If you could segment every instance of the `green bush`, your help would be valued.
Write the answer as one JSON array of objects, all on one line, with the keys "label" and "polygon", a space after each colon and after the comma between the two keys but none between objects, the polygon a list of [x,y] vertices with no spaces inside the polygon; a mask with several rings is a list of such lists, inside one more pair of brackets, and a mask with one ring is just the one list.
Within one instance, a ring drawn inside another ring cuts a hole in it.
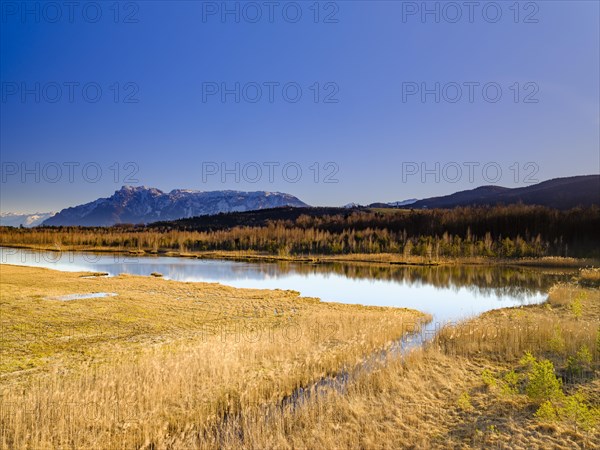
[{"label": "green bush", "polygon": [[534,358],[527,373],[527,381],[525,390],[528,396],[534,400],[541,401],[556,399],[563,397],[562,386],[562,381],[556,377],[554,370],[554,366],[552,362],[547,360],[538,361]]},{"label": "green bush", "polygon": [[591,408],[589,407],[583,394],[578,392],[578,393],[566,397],[563,403],[563,407],[559,409],[559,417],[563,420],[569,421],[587,430],[593,429],[599,422],[600,409],[596,408]]},{"label": "green bush", "polygon": [[571,306],[571,310],[574,315],[578,319],[582,317],[583,313],[583,307],[582,300],[586,299],[586,294],[582,292],[572,301]]},{"label": "green bush", "polygon": [[559,421],[570,422],[583,429],[590,431],[597,427],[600,422],[600,409],[589,406],[583,394],[577,393],[571,396],[567,396],[560,402],[555,402],[548,400],[542,403],[534,415],[535,418],[543,422],[555,422]]},{"label": "green bush", "polygon": [[592,355],[589,349],[586,345],[583,345],[578,351],[575,356],[569,356],[567,360],[566,366],[566,370],[569,375],[577,377],[583,375],[584,371],[587,371],[591,369]]},{"label": "green bush", "polygon": [[542,403],[534,415],[537,419],[543,422],[554,422],[558,420],[558,413],[556,408],[551,401],[547,400]]},{"label": "green bush", "polygon": [[521,359],[520,358],[519,364],[526,367],[527,369],[531,369],[532,366],[537,362],[535,357],[530,353],[532,352],[527,351]]},{"label": "green bush", "polygon": [[502,393],[506,395],[513,395],[518,394],[518,385],[520,380],[520,376],[513,370],[504,375],[503,380],[501,387]]},{"label": "green bush", "polygon": [[[595,429],[600,423],[600,408],[589,406],[583,393],[579,392],[569,396],[565,395],[562,390],[562,381],[555,376],[553,363],[547,360],[538,360],[528,351],[520,360],[521,365],[525,366],[525,391],[530,398],[541,403],[535,414],[535,418],[543,422],[551,422],[560,421],[569,422],[588,431]],[[592,356],[588,347],[584,345],[579,350],[575,356],[568,358],[572,366],[581,367],[589,367],[592,361]],[[508,386],[515,386],[515,390],[520,377],[512,370],[503,378]]]},{"label": "green bush", "polygon": [[501,377],[499,375],[495,376],[490,370],[486,369],[482,373],[482,380],[489,389],[497,387],[503,395],[514,395],[519,394],[519,383],[522,377],[513,370],[512,370]]}]

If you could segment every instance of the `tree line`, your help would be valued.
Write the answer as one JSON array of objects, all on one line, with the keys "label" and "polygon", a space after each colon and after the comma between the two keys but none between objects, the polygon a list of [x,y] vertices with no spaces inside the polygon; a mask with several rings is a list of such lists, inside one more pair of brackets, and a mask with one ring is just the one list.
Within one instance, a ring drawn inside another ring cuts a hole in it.
[{"label": "tree line", "polygon": [[283,256],[363,254],[392,253],[433,259],[443,257],[496,257],[509,258],[555,256],[578,257],[600,257],[600,208],[594,207],[561,211],[537,206],[511,205],[490,207],[463,207],[445,210],[353,210],[343,213],[321,216],[301,215],[295,219],[283,220],[267,220],[262,226],[240,226],[206,229],[207,218],[186,219],[183,224],[178,222],[144,225],[123,224],[111,227],[43,227],[31,229],[0,228],[0,245],[35,245],[61,248],[108,248],[126,251],[141,250],[157,253],[164,251],[190,252],[211,251],[251,251]]}]

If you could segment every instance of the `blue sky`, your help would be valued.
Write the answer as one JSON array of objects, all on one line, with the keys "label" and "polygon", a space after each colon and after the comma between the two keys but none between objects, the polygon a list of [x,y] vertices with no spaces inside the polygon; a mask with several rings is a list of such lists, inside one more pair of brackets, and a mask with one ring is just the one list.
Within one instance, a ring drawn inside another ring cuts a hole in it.
[{"label": "blue sky", "polygon": [[422,198],[490,184],[514,187],[561,176],[600,172],[599,3],[595,1],[552,1],[530,2],[483,2],[471,12],[462,2],[427,2],[426,9],[440,12],[423,15],[422,2],[278,2],[266,7],[263,2],[228,2],[226,8],[236,13],[223,14],[222,2],[121,2],[81,2],[70,11],[68,2],[28,2],[25,11],[21,2],[1,2],[1,23],[1,211],[54,211],[110,194],[124,184],[145,185],[168,191],[175,188],[206,190],[263,190],[288,192],[315,206]]}]

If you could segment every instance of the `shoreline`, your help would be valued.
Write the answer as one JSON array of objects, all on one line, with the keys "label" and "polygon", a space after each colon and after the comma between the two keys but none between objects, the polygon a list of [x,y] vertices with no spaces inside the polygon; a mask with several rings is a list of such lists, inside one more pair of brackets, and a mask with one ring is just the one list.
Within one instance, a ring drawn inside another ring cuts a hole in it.
[{"label": "shoreline", "polygon": [[551,256],[538,258],[516,258],[470,257],[429,259],[424,257],[415,257],[405,258],[400,255],[387,253],[375,254],[319,255],[295,256],[287,256],[235,251],[208,251],[188,253],[164,250],[160,250],[155,252],[143,250],[138,251],[118,249],[107,247],[77,247],[71,246],[59,249],[52,246],[25,244],[10,244],[0,243],[0,247],[41,251],[59,252],[73,252],[130,255],[145,257],[166,257],[200,259],[229,260],[244,262],[277,262],[323,264],[337,263],[350,264],[376,264],[384,266],[421,266],[425,267],[463,265],[490,266],[509,266],[551,268],[582,268],[600,265],[600,261],[592,258],[582,258],[560,257]]}]

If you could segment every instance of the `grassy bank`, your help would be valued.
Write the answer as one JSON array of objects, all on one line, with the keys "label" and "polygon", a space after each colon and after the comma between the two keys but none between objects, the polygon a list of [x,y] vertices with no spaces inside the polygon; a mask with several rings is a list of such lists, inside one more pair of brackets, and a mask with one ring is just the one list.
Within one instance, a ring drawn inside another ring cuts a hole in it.
[{"label": "grassy bank", "polygon": [[[541,305],[495,310],[456,326],[446,327],[426,349],[414,352],[404,360],[390,360],[386,366],[357,378],[343,394],[333,391],[310,402],[300,412],[283,417],[274,430],[262,423],[257,432],[243,442],[249,449],[258,446],[265,448],[495,448],[503,449],[553,448],[557,449],[600,448],[600,292],[598,288],[600,271],[585,271],[576,283],[558,285],[551,292],[546,302]],[[230,443],[231,449],[243,443],[238,440]]]},{"label": "grassy bank", "polygon": [[[298,292],[236,289],[216,284],[175,282],[153,277],[118,276],[113,278],[2,265],[0,271],[2,344],[0,374],[2,381],[0,421],[0,447],[5,448],[161,448],[218,447],[240,437],[240,428],[229,428],[242,417],[262,417],[297,389],[356,366],[367,355],[384,348],[427,317],[411,310],[322,303],[317,299],[299,297]],[[117,295],[105,298],[64,300],[65,295],[102,292]]]}]

